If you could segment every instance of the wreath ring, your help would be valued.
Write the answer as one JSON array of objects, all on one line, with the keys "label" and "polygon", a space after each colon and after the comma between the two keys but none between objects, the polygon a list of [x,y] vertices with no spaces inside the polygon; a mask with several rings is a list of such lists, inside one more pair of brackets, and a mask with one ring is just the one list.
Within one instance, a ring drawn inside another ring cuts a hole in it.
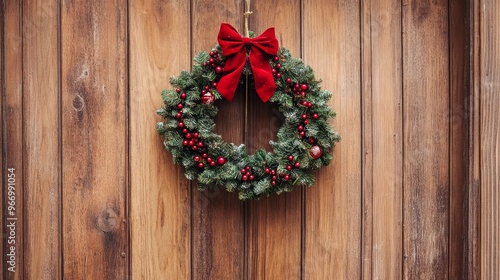
[{"label": "wreath ring", "polygon": [[[201,52],[195,56],[192,72],[182,71],[179,77],[170,77],[170,83],[175,88],[162,91],[162,98],[165,106],[156,112],[166,120],[157,124],[157,131],[165,137],[164,145],[172,154],[174,162],[185,167],[185,175],[187,179],[198,181],[198,188],[202,190],[220,187],[232,192],[238,192],[240,200],[255,199],[275,193],[289,192],[296,186],[312,186],[315,178],[312,171],[329,164],[332,158],[331,150],[341,137],[329,126],[329,121],[335,117],[335,113],[327,104],[332,94],[318,86],[320,81],[315,80],[313,70],[300,59],[294,58],[286,48],[279,48],[275,54],[263,56],[275,84],[268,101],[276,104],[285,119],[277,134],[278,141],[270,141],[273,153],[258,149],[253,155],[246,154],[245,144],[237,145],[225,142],[220,135],[216,134],[214,118],[218,111],[215,101],[223,98],[219,84],[224,77],[234,88],[245,81],[244,75],[249,75],[248,81],[255,87],[257,77],[249,56],[255,50],[251,50],[247,41],[244,47],[244,64],[237,79],[232,78],[228,80],[226,70],[231,62],[221,47],[221,33],[219,33],[219,43],[209,53]],[[256,39],[264,35],[269,29]]]}]

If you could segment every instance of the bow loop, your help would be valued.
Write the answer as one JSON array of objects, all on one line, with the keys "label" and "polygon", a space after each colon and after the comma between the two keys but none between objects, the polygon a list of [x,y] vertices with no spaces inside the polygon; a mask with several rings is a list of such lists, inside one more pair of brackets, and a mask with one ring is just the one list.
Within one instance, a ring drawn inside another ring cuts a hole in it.
[{"label": "bow loop", "polygon": [[222,54],[226,57],[226,61],[221,78],[217,85],[217,89],[221,94],[225,98],[232,102],[237,85],[246,62],[246,46],[250,46],[249,59],[252,72],[254,76],[256,91],[260,98],[266,103],[276,90],[276,85],[273,78],[271,66],[268,60],[268,56],[273,56],[277,54],[278,50],[278,42],[275,36],[274,28],[269,28],[256,38],[252,38],[242,37],[233,26],[223,23],[219,31],[218,40],[222,50]]}]

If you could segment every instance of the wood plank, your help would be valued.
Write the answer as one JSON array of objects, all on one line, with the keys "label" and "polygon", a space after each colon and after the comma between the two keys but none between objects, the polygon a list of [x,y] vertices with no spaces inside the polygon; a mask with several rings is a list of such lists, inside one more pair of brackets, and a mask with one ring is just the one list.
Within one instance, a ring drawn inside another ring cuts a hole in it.
[{"label": "wood plank", "polygon": [[[196,189],[196,185],[192,183],[192,279],[225,279],[229,277],[235,279],[243,279],[245,265],[244,260],[245,254],[244,203],[238,200],[237,196],[222,190],[200,192]],[[210,51],[217,43],[217,36],[220,23],[226,22],[243,31],[243,21],[244,3],[240,0],[194,0],[191,5],[192,13],[192,56],[201,51]],[[217,126],[216,131],[228,142],[243,143],[244,99],[240,90],[231,103],[223,100],[217,102],[219,112],[216,121]]]},{"label": "wood plank", "polygon": [[363,279],[399,279],[402,274],[402,169],[403,159],[402,154],[403,120],[402,105],[401,3],[387,0],[375,0],[364,3],[363,36],[363,127],[364,156],[363,211],[363,275]]},{"label": "wood plank", "polygon": [[405,279],[448,279],[448,268],[449,253],[448,249],[449,233],[449,92],[449,75],[448,0],[434,1],[407,2],[403,9],[403,76],[404,146],[404,254],[403,275]]},{"label": "wood plank", "polygon": [[305,192],[305,236],[303,250],[304,265],[303,278],[310,279],[361,279],[361,176],[362,172],[361,163],[361,103],[360,22],[360,1],[350,1],[304,0],[302,18],[303,34],[303,60],[315,70],[316,77],[323,79],[322,87],[334,93],[329,105],[337,111],[337,117],[333,124],[344,140],[340,141],[333,153],[333,160],[330,166],[321,169],[317,177],[317,185]]},{"label": "wood plank", "polygon": [[63,2],[61,11],[62,43],[62,159],[64,259],[63,277],[70,279],[111,279],[124,278],[129,275],[128,218],[125,203],[128,190],[127,117],[127,72],[126,68],[127,50],[127,10],[126,1],[92,1],[79,0]]},{"label": "wood plank", "polygon": [[481,2],[480,31],[481,35],[480,42],[481,49],[480,54],[480,101],[480,125],[481,133],[480,137],[481,157],[480,161],[481,171],[481,242],[480,247],[481,257],[480,277],[484,279],[494,279],[500,275],[500,193],[499,189],[500,183],[500,159],[499,155],[500,137],[500,114],[499,110],[500,106],[500,71],[500,20],[498,16],[500,9],[500,2],[487,0]]},{"label": "wood plank", "polygon": [[[22,9],[20,1],[5,1],[4,6],[4,60],[3,65],[5,82],[3,90],[3,118],[2,129],[4,142],[3,151],[4,166],[7,170],[2,170],[4,186],[4,199],[3,203],[5,212],[4,228],[1,229],[8,237],[3,239],[4,245],[3,257],[4,261],[3,279],[23,279],[24,257],[24,219],[23,198],[24,183],[23,160],[23,102],[22,43]],[[9,201],[15,201],[14,210],[7,207]],[[7,264],[7,260],[12,260],[13,256],[15,263]],[[8,181],[9,174],[13,174],[13,180]],[[12,168],[16,170],[12,172],[7,171]],[[12,272],[8,269],[15,266]]]},{"label": "wood plank", "polygon": [[465,273],[465,245],[466,227],[467,223],[465,207],[465,197],[468,188],[467,179],[467,166],[468,162],[466,159],[468,140],[467,115],[467,95],[466,91],[467,81],[465,77],[466,31],[467,26],[463,19],[466,15],[466,1],[461,1],[449,1],[450,53],[450,146],[450,206],[449,255],[449,275],[450,279],[461,279]]},{"label": "wood plank", "polygon": [[174,276],[178,279],[189,279],[191,266],[190,243],[190,189],[182,169],[173,165],[171,155],[167,153],[157,132],[152,128],[161,118],[153,113],[163,105],[160,93],[164,89],[170,87],[167,77],[178,74],[189,65],[191,59],[189,31],[189,3],[185,1],[156,1],[129,1],[130,27],[129,31],[130,41],[130,135],[131,223],[132,279],[160,279],[168,275]]},{"label": "wood plank", "polygon": [[[259,201],[252,201],[247,212],[248,230],[247,238],[248,246],[247,256],[248,260],[248,279],[300,279],[301,267],[301,213],[302,201],[301,188],[295,188],[292,193],[284,194],[278,196],[274,195]],[[249,17],[250,27],[258,36],[269,27],[274,26],[281,47],[289,49],[294,57],[301,57],[300,42],[300,1],[274,1],[254,1],[251,9],[254,13]],[[251,90],[249,97],[247,126],[248,130],[245,141],[249,153],[253,153],[258,149],[264,148],[268,151],[272,151],[268,141],[277,139],[276,133],[282,122],[279,118],[277,106],[269,102],[263,103],[255,92]]]},{"label": "wood plank", "polygon": [[481,200],[480,191],[481,183],[480,178],[481,174],[480,169],[480,149],[481,145],[480,136],[480,46],[480,0],[469,1],[467,8],[467,12],[468,54],[467,77],[469,84],[467,88],[469,92],[468,119],[469,119],[468,126],[468,162],[469,166],[467,174],[468,175],[467,182],[469,187],[467,191],[467,230],[467,253],[466,257],[467,265],[467,270],[466,275],[468,279],[478,279],[480,275],[480,254],[479,250],[480,244],[480,230],[481,222],[480,218],[481,206],[480,202]]},{"label": "wood plank", "polygon": [[36,279],[60,279],[62,272],[61,223],[62,215],[60,207],[62,202],[60,183],[60,127],[59,34],[59,0],[40,1],[25,1],[23,8],[23,53],[24,61],[23,65],[24,127],[25,158],[24,163],[26,189],[24,193],[25,197],[25,256],[24,277]]},{"label": "wood plank", "polygon": [[[3,20],[0,20],[0,126],[2,130],[0,133],[0,145],[1,149],[0,158],[0,164],[2,179],[1,178],[2,186],[2,190],[5,183],[4,179],[6,176],[4,170],[4,140],[3,142],[4,135],[3,131],[4,117],[4,95],[4,91],[5,79],[4,75],[5,71],[4,59],[5,33],[4,25],[5,11],[5,7],[2,1],[2,6],[0,10],[0,18]],[[5,278],[4,274],[6,270],[4,266],[6,262],[4,251],[5,243],[3,239],[0,243],[0,252],[2,252],[2,256],[0,258],[0,268],[1,274],[0,274],[3,279]],[[6,217],[3,209],[0,215],[0,226],[2,234],[4,233],[4,221]],[[5,196],[4,191],[1,191],[0,192],[0,200],[3,206]]]}]

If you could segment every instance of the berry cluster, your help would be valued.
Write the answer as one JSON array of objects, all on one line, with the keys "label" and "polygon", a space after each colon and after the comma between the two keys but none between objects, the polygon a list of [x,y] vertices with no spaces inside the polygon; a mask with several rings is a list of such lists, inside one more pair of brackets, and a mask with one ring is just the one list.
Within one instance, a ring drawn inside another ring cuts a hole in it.
[{"label": "berry cluster", "polygon": [[210,58],[205,62],[203,64],[204,67],[210,67],[214,69],[217,74],[221,74],[222,73],[225,62],[220,56],[218,52],[216,51],[210,51],[209,56],[210,54]]},{"label": "berry cluster", "polygon": [[279,62],[279,57],[277,56],[276,55],[273,59],[275,63],[274,67],[272,68],[272,72],[273,76],[277,79],[280,79],[282,76],[281,69],[282,65]]},{"label": "berry cluster", "polygon": [[193,159],[194,161],[198,163],[198,166],[200,169],[204,168],[207,163],[210,167],[214,167],[217,164],[221,166],[225,164],[226,160],[223,156],[218,157],[216,161],[210,157],[209,156],[207,153],[203,153],[201,157],[198,155],[194,156]]},{"label": "berry cluster", "polygon": [[247,180],[253,181],[255,178],[251,171],[251,167],[250,166],[246,166],[246,167],[241,169],[240,171],[242,175],[242,178],[240,178],[244,181],[249,181]]}]

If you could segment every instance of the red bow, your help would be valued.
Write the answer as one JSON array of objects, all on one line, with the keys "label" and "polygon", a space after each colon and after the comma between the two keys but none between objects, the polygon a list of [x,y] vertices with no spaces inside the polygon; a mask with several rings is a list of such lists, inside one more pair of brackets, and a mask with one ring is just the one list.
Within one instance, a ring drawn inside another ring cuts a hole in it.
[{"label": "red bow", "polygon": [[269,28],[259,36],[255,38],[242,37],[230,24],[223,23],[218,34],[218,41],[222,49],[222,53],[226,58],[226,62],[223,70],[221,79],[218,83],[217,88],[221,95],[230,101],[232,101],[242,72],[246,62],[246,45],[250,46],[249,59],[254,78],[256,91],[260,98],[266,103],[275,92],[276,88],[271,67],[268,60],[268,55],[276,55],[278,50],[278,42],[275,36],[274,28]]}]

